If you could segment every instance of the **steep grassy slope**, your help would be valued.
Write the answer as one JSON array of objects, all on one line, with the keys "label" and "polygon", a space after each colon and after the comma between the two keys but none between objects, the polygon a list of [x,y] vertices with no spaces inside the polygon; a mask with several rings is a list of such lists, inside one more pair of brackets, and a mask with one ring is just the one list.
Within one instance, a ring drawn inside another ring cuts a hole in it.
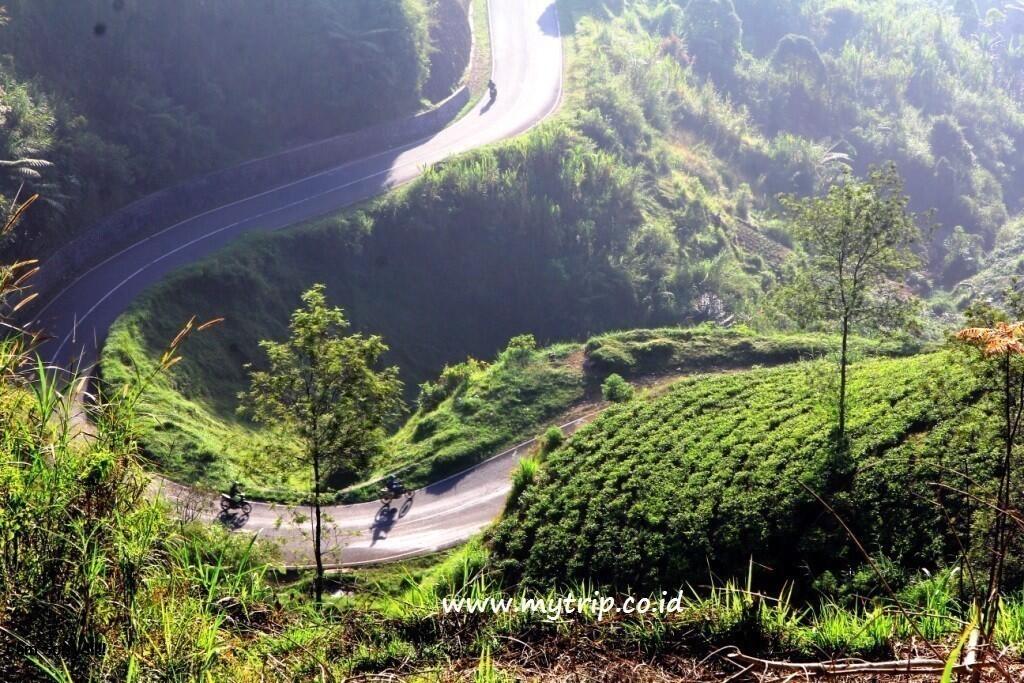
[{"label": "steep grassy slope", "polygon": [[561,584],[584,579],[622,588],[656,589],[706,581],[709,571],[724,577],[744,575],[751,561],[769,567],[765,581],[834,588],[836,575],[865,561],[811,492],[816,492],[834,505],[870,551],[908,569],[939,564],[957,553],[937,497],[961,533],[970,528],[971,513],[963,496],[935,488],[935,481],[963,486],[962,471],[977,481],[987,481],[998,446],[998,422],[980,396],[978,379],[946,351],[906,359],[865,361],[852,367],[850,393],[850,462],[837,464],[830,433],[835,420],[829,402],[831,368],[815,363],[686,380],[664,397],[615,408],[547,458],[538,482],[524,492],[494,534],[495,553],[508,576],[535,585]]},{"label": "steep grassy slope", "polygon": [[[905,179],[914,210],[937,209],[930,275],[947,286],[974,272],[1003,224],[1021,209],[1019,189],[1024,172],[1017,153],[1024,141],[1024,100],[1017,47],[1024,28],[1020,12],[999,2],[939,3],[912,1],[703,0],[635,3],[571,0],[577,33],[589,35],[598,21],[602,29],[594,34],[620,72],[646,83],[632,107],[668,123],[730,175],[749,185],[754,210],[772,206],[776,192],[813,193],[832,181],[845,165],[863,173],[870,165],[894,160]],[[655,54],[679,63],[694,87],[676,89],[666,84]],[[626,34],[647,33],[649,51],[630,42]],[[657,93],[672,88],[674,107],[659,105]],[[627,46],[637,58],[616,63],[619,46]],[[738,182],[726,194],[738,197]]]},{"label": "steep grassy slope", "polygon": [[[727,238],[718,215],[733,210],[729,201],[707,190],[697,174],[718,189],[726,181],[698,156],[676,152],[632,105],[630,91],[644,82],[616,72],[628,58],[625,48],[606,58],[603,44],[580,32],[579,48],[587,57],[574,60],[573,92],[595,94],[554,122],[517,141],[441,165],[402,192],[374,205],[286,233],[251,239],[177,275],[139,301],[112,331],[103,363],[103,374],[116,382],[158,351],[191,314],[227,316],[222,329],[198,341],[171,393],[164,394],[158,413],[171,416],[178,410],[201,411],[209,429],[234,429],[234,395],[245,386],[244,363],[259,361],[258,339],[283,337],[284,324],[301,291],[315,281],[326,282],[332,301],[344,307],[358,329],[383,335],[395,350],[392,356],[411,386],[468,356],[492,357],[512,336],[529,331],[543,343],[647,324],[725,318],[728,310],[751,309],[761,282]],[[190,458],[188,442],[179,449],[172,438],[149,446],[161,459]],[[661,59],[665,77],[688,83],[678,67]],[[643,140],[641,146],[613,146],[613,140]],[[657,95],[661,107],[671,96]]]}]

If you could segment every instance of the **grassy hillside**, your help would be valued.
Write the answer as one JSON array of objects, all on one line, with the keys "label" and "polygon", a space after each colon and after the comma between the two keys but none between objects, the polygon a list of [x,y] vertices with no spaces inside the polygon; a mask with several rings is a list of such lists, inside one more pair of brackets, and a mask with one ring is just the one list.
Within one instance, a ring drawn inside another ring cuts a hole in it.
[{"label": "grassy hillside", "polygon": [[[627,48],[607,54],[596,23],[588,35],[578,28],[571,78],[573,96],[563,116],[522,139],[442,164],[404,190],[367,207],[285,233],[249,239],[192,268],[185,269],[143,297],[112,331],[103,363],[103,373],[115,383],[158,351],[191,314],[227,316],[227,324],[192,348],[174,388],[181,396],[165,395],[158,412],[172,416],[177,408],[208,411],[198,421],[234,421],[234,395],[245,386],[244,363],[260,360],[257,343],[261,338],[280,338],[299,293],[315,281],[324,281],[333,302],[344,307],[357,329],[384,335],[410,387],[468,356],[493,357],[511,336],[531,332],[541,343],[583,337],[609,329],[725,318],[733,311],[756,311],[754,302],[762,284],[760,255],[749,259],[724,229],[736,202],[717,192],[728,184],[720,164],[666,142],[657,110],[647,116],[632,101],[653,96],[652,106],[668,107],[673,97],[619,71],[629,58]],[[694,93],[695,84],[675,64],[658,57],[664,77]],[[643,36],[622,31],[636,49],[652,49]],[[149,446],[156,454],[168,450],[158,442]],[[757,245],[757,231],[747,234]]]},{"label": "grassy hillside", "polygon": [[958,553],[936,497],[942,502],[960,534],[970,529],[972,512],[963,496],[935,489],[935,481],[962,487],[961,473],[968,472],[974,481],[987,481],[998,447],[998,424],[987,401],[980,400],[979,380],[946,351],[906,359],[865,361],[852,367],[849,422],[851,468],[837,467],[831,434],[835,418],[824,396],[831,392],[831,368],[815,363],[685,380],[663,397],[613,409],[546,459],[537,483],[528,488],[494,533],[494,549],[507,576],[534,585],[562,584],[585,579],[604,585],[650,589],[706,580],[710,572],[726,577],[743,575],[751,561],[766,567],[765,583],[790,582],[829,590],[852,579],[848,572],[865,563],[845,534],[810,492],[816,492],[835,506],[870,552],[899,568],[935,567]]},{"label": "grassy hillside", "polygon": [[[736,198],[744,181],[753,193],[753,209],[771,207],[777,192],[812,193],[831,182],[845,165],[860,173],[872,165],[894,160],[906,181],[914,210],[937,209],[930,273],[937,283],[952,284],[976,270],[1001,227],[1021,209],[1019,187],[1024,171],[1015,152],[1024,140],[1024,99],[1016,51],[1021,35],[1020,12],[997,2],[938,3],[910,1],[699,0],[695,2],[628,3],[578,0],[565,3],[573,9],[576,33],[601,42],[614,73],[624,75],[638,95],[631,106],[679,133],[674,140],[695,147],[737,181],[724,192]],[[690,87],[668,86],[659,57],[679,64]],[[675,92],[667,104],[658,97],[667,89]],[[628,40],[629,35],[647,35],[646,43]]]},{"label": "grassy hillside", "polygon": [[[503,585],[490,567],[489,550],[478,540],[441,556],[345,574],[331,580],[334,594],[322,609],[310,604],[306,580],[273,575],[268,549],[246,535],[179,521],[169,509],[147,497],[137,449],[134,393],[88,408],[96,437],[81,442],[68,438],[67,422],[52,417],[67,415],[51,385],[22,381],[15,390],[4,380],[0,388],[0,544],[0,678],[6,680],[117,681],[129,678],[182,681],[237,680],[285,681],[405,676],[425,681],[520,679],[555,680],[609,676],[630,680],[638,667],[658,678],[730,675],[736,671],[707,654],[729,644],[768,657],[892,656],[927,639],[945,654],[970,609],[958,596],[956,573],[920,574],[897,594],[863,600],[796,602],[788,592],[765,596],[733,581],[683,591],[676,613],[639,615],[551,614],[544,612],[453,614],[444,607],[444,598],[562,600],[563,594]],[[767,360],[805,346],[796,340],[755,338],[735,332],[660,330],[603,337],[588,345],[592,352],[613,347],[616,357],[639,359],[652,353],[683,360],[689,347],[705,361],[716,347],[728,351],[753,346]],[[949,402],[968,387],[934,355],[899,363],[910,370],[900,376],[891,366],[858,366],[858,374],[878,380],[939,369],[952,384],[938,387]],[[1024,600],[1008,596],[993,635],[998,645],[1018,654],[1024,646]],[[892,391],[873,414],[885,434],[898,432],[885,417],[894,405],[898,421],[911,414],[899,397],[915,393],[912,381],[908,392]],[[771,379],[807,382],[809,365],[793,369],[752,371],[754,395]],[[955,458],[962,450],[955,419],[944,436]],[[726,420],[741,399],[741,389],[721,402]],[[701,384],[692,380],[662,400],[672,402]],[[580,583],[572,593],[579,598],[597,598],[594,589]],[[905,494],[904,479],[879,477]],[[885,519],[900,522],[901,498]],[[617,412],[593,431],[598,433],[623,415]],[[860,595],[867,582],[853,581],[849,590]],[[763,415],[763,403],[750,402]]]},{"label": "grassy hillside", "polygon": [[[491,363],[472,360],[447,365],[436,380],[422,383],[412,415],[389,440],[384,454],[365,475],[370,478],[399,470],[407,484],[420,486],[464,468],[534,435],[575,407],[587,406],[584,412],[602,407],[600,383],[611,372],[636,380],[677,376],[694,372],[784,363],[826,355],[834,344],[823,335],[760,335],[744,329],[705,328],[644,330],[598,335],[584,344],[561,344],[537,350],[531,337],[516,339]],[[176,479],[223,489],[232,480],[242,481],[251,494],[281,500],[294,499],[307,489],[308,474],[288,456],[294,446],[236,416],[232,396],[186,399],[187,394],[209,385],[191,375],[206,362],[216,366],[220,358],[203,358],[208,349],[221,349],[212,329],[191,341],[187,357],[170,376],[159,376],[143,400],[142,441],[160,471]],[[155,360],[144,360],[136,367],[131,358],[146,358],[138,346],[138,327],[123,319],[108,345],[108,359],[116,360],[104,364],[104,378],[116,386],[127,386],[155,371]],[[894,353],[900,347],[859,340],[854,347],[862,353]],[[375,495],[376,486],[344,496]]]},{"label": "grassy hillside", "polygon": [[[397,470],[413,485],[422,485],[462,469],[536,434],[557,418],[565,419],[571,407],[573,419],[608,406],[601,393],[601,382],[613,372],[642,385],[659,385],[689,373],[782,364],[827,355],[835,344],[825,335],[765,335],[746,330],[704,326],[690,329],[672,328],[611,333],[593,337],[585,344],[563,344],[537,350],[517,339],[489,365],[473,361],[446,368],[437,382],[421,385],[417,411],[390,440],[389,457],[378,462],[374,471],[379,474]],[[855,340],[856,353],[899,353],[898,345]]]},{"label": "grassy hillside", "polygon": [[[18,252],[41,256],[101,216],[142,195],[191,176],[316,139],[346,132],[417,111],[430,73],[431,26],[438,3],[421,0],[303,0],[285,5],[265,0],[208,3],[195,0],[168,3],[149,0],[89,0],[70,4],[56,0],[16,0],[5,3],[4,25],[0,29],[0,54],[9,56],[1,68],[6,100],[11,81],[42,119],[34,140],[25,140],[18,132],[27,126],[18,110],[7,110],[0,131],[0,148],[14,146],[55,163],[41,178],[30,178],[27,187],[62,205],[62,211],[35,212],[23,228]],[[442,91],[441,83],[430,82],[433,93]],[[448,79],[460,77],[447,64]],[[27,156],[7,152],[4,158]]]}]

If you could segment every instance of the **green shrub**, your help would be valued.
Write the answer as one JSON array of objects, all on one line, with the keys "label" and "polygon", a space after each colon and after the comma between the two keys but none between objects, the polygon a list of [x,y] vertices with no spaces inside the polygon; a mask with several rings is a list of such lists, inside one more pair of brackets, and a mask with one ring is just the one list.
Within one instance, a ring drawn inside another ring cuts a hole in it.
[{"label": "green shrub", "polygon": [[232,534],[214,527],[174,523],[165,505],[147,494],[149,478],[142,470],[135,438],[138,389],[118,394],[113,402],[100,402],[85,409],[96,430],[89,439],[74,439],[68,416],[79,411],[58,397],[53,379],[39,376],[30,394],[0,383],[0,529],[0,680],[41,680],[44,669],[52,680],[102,681],[123,676],[103,673],[133,671],[140,680],[154,680],[173,672],[178,680],[217,680],[230,629],[254,624],[267,614],[271,591],[265,577],[269,555],[254,536]]},{"label": "green shrub", "polygon": [[534,483],[539,472],[540,464],[537,459],[529,458],[523,458],[519,463],[513,474],[512,481],[512,488],[506,504],[506,510],[512,510],[516,508],[523,492]]},{"label": "green shrub", "polygon": [[500,357],[502,361],[517,363],[523,363],[529,360],[534,352],[537,350],[537,343],[533,334],[524,334],[512,338],[509,342],[505,350]]},{"label": "green shrub", "polygon": [[417,401],[417,405],[420,412],[425,414],[430,412],[437,408],[447,397],[448,393],[445,387],[439,383],[430,382],[428,381],[419,385],[420,392]]},{"label": "green shrub", "polygon": [[602,394],[605,400],[617,403],[622,403],[630,401],[634,395],[634,389],[619,374],[612,374],[606,378],[602,384]]},{"label": "green shrub", "polygon": [[566,436],[560,427],[556,426],[552,426],[539,438],[540,452],[541,456],[545,456],[560,447],[566,441]]}]

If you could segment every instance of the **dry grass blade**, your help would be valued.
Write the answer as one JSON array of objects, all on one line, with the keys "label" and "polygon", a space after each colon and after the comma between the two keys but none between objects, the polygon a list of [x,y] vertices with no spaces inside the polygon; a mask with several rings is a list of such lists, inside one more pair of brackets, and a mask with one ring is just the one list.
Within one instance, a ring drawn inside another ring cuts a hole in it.
[{"label": "dry grass blade", "polygon": [[19,204],[16,200],[11,210],[8,214],[7,218],[3,227],[0,231],[0,236],[9,234],[20,222],[26,212],[41,196],[37,194],[35,194]]},{"label": "dry grass blade", "polygon": [[18,311],[29,303],[36,299],[40,295],[37,293],[32,293],[32,294],[22,299],[12,308],[12,312],[16,312]]},{"label": "dry grass blade", "polygon": [[200,325],[195,331],[201,332],[219,324],[223,323],[225,319],[224,317],[219,317],[210,320]]}]

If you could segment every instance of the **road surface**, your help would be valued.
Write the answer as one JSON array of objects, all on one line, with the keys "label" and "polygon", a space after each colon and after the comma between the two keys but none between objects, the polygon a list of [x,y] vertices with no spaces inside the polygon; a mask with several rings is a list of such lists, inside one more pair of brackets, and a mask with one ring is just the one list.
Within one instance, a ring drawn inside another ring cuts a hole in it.
[{"label": "road surface", "polygon": [[[555,0],[490,0],[493,78],[500,88],[496,101],[483,100],[469,114],[436,135],[398,149],[382,149],[370,156],[207,212],[181,222],[110,256],[107,260],[76,278],[71,284],[44,304],[37,317],[39,326],[56,336],[41,349],[45,359],[63,368],[94,363],[109,327],[140,293],[173,270],[211,254],[243,234],[280,229],[354,204],[415,179],[425,167],[457,154],[518,135],[552,114],[559,104],[562,86],[562,49]],[[400,559],[452,546],[482,529],[500,513],[510,486],[510,473],[528,444],[524,444],[472,469],[416,492],[401,508],[369,504],[331,508],[329,531],[335,550],[331,564],[357,564]],[[249,518],[227,516],[223,521],[279,541],[289,564],[309,564],[308,523],[295,515],[308,515],[308,510],[256,504]],[[206,518],[216,516],[214,499],[165,482],[166,493],[189,513]]]},{"label": "road surface", "polygon": [[[324,530],[325,565],[330,568],[390,562],[436,552],[463,542],[489,525],[502,511],[511,486],[511,473],[520,459],[535,446],[534,438],[459,474],[453,475],[384,506],[379,502],[323,508],[327,523]],[[249,516],[236,512],[220,512],[219,499],[164,481],[162,494],[174,503],[181,517],[216,521],[232,528],[255,532],[278,546],[285,564],[290,567],[309,567],[313,563],[311,548],[312,529],[310,508],[254,502]],[[570,434],[593,419],[596,412],[562,425],[563,432]]]}]

